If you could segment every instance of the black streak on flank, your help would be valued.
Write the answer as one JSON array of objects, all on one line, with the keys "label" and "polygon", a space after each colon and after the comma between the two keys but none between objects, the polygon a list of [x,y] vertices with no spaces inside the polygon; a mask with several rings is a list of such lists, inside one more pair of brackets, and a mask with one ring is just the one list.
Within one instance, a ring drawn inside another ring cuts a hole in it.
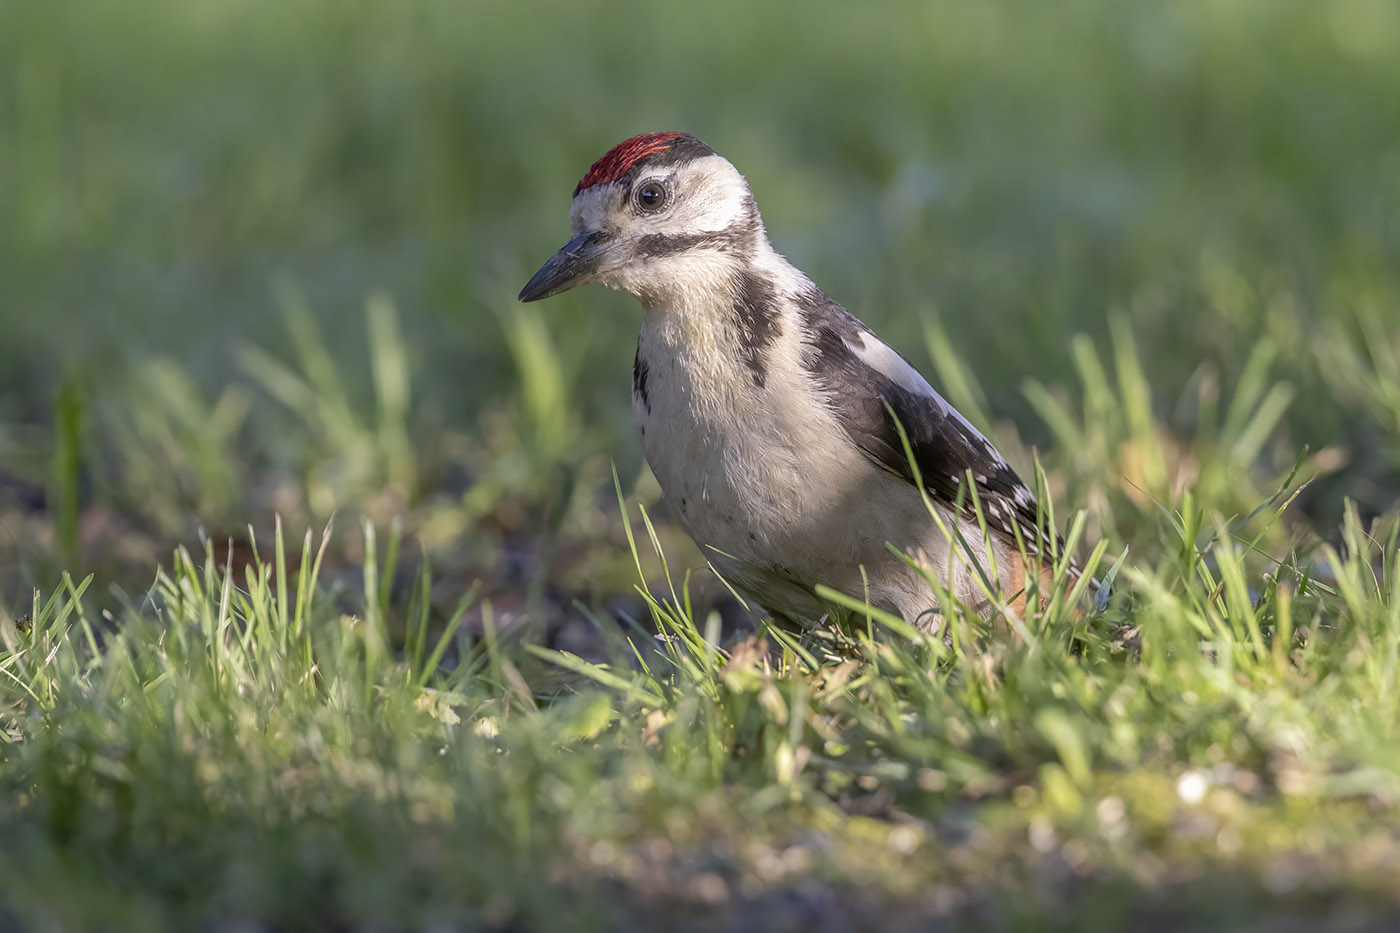
[{"label": "black streak on flank", "polygon": [[762,387],[766,379],[766,350],[777,338],[780,332],[776,292],[771,281],[745,268],[736,276],[734,309],[737,317],[739,342],[746,363],[750,370],[755,385]]},{"label": "black streak on flank", "polygon": [[648,379],[649,369],[647,363],[640,357],[640,344],[637,353],[634,358],[633,377],[633,393],[635,398],[639,399],[648,415],[651,411],[649,402],[648,385]]},{"label": "black streak on flank", "polygon": [[[987,440],[961,422],[942,398],[908,391],[865,363],[854,350],[878,339],[853,315],[814,285],[794,298],[804,318],[806,341],[801,360],[826,395],[827,402],[853,443],[874,462],[912,482],[915,476],[898,430],[903,426],[924,486],[934,498],[950,505],[956,502],[962,482],[970,470],[988,523],[1011,535],[1010,520],[1020,525],[1028,548],[1035,549],[1039,542],[1035,499],[1028,488]],[[965,513],[972,513],[971,495],[964,496]]]}]

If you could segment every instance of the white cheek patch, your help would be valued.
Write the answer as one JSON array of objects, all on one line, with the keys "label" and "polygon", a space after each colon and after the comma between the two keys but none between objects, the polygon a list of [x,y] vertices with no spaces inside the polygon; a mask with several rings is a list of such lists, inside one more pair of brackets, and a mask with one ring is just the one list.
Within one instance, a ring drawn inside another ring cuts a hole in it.
[{"label": "white cheek patch", "polygon": [[729,228],[742,219],[749,199],[749,189],[742,175],[722,156],[710,155],[696,160],[686,165],[676,179],[676,196],[678,200],[673,218],[669,218],[668,227],[680,222],[690,232],[718,232]]}]

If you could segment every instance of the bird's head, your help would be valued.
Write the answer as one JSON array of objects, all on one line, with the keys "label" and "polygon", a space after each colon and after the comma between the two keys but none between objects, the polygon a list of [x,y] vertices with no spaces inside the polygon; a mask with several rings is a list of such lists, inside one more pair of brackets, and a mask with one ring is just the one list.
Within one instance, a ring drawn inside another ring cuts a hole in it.
[{"label": "bird's head", "polygon": [[593,281],[630,292],[646,302],[715,282],[767,241],[745,178],[725,159],[696,137],[676,132],[642,134],[623,141],[594,163],[575,188],[571,208],[572,239],[542,266],[520,292],[520,301],[535,301]]}]

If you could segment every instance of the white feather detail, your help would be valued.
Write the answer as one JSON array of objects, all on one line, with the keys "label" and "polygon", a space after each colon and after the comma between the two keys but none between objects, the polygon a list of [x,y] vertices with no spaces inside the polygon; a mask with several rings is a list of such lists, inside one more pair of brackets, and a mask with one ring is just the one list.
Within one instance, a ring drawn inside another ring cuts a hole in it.
[{"label": "white feather detail", "polygon": [[[1005,465],[1004,459],[985,437],[958,411],[943,398],[912,365],[907,362],[900,354],[868,330],[860,334],[860,343],[854,343],[848,339],[842,339],[846,346],[867,365],[910,393],[926,399],[944,413],[952,417],[973,437],[981,441],[993,462],[999,465]],[[984,482],[986,477],[978,477]]]},{"label": "white feather detail", "polygon": [[856,343],[848,339],[843,340],[848,349],[867,365],[910,393],[936,401],[942,409],[950,408],[919,372],[895,351],[872,333],[867,331],[861,334]]}]

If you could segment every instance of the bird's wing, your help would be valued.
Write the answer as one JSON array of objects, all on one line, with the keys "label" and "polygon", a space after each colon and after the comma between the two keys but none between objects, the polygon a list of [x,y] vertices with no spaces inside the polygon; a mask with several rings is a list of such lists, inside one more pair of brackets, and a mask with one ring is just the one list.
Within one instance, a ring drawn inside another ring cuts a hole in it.
[{"label": "bird's wing", "polygon": [[[930,386],[918,371],[845,309],[814,286],[798,300],[805,319],[804,365],[816,380],[838,420],[856,446],[878,465],[915,483],[914,464],[929,495],[951,508],[962,493],[964,514],[973,514],[972,495],[960,491],[971,472],[978,501],[989,525],[1015,542],[1017,525],[1029,553],[1050,552],[1038,522],[1036,497],[988,440]],[[913,454],[912,466],[899,430],[902,426]]]}]

